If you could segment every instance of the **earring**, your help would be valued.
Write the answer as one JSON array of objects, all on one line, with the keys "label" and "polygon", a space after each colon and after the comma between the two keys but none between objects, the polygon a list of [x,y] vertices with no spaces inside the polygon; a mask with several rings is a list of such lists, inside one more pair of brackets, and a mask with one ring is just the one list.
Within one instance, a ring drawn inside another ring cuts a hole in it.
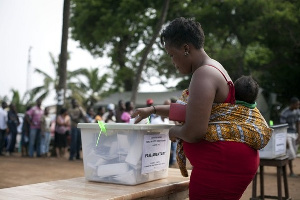
[{"label": "earring", "polygon": [[184,54],[186,56],[190,54],[186,51]]}]

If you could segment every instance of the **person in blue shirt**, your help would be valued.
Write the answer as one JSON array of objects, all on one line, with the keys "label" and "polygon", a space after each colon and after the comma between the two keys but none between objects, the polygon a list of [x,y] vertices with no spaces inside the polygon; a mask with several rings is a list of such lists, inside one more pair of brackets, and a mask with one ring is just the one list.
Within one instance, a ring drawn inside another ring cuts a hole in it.
[{"label": "person in blue shirt", "polygon": [[299,104],[299,100],[297,97],[293,97],[290,101],[290,105],[284,109],[282,111],[280,115],[280,123],[286,123],[288,124],[287,135],[287,154],[289,157],[289,162],[290,176],[293,177],[297,177],[293,170],[293,166],[292,161],[296,158],[300,140],[299,136],[300,126],[300,121]]}]

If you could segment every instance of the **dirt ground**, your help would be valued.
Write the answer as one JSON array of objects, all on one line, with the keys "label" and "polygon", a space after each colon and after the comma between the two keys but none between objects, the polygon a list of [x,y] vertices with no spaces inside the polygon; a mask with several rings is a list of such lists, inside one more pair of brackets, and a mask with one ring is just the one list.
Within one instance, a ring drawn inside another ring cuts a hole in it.
[{"label": "dirt ground", "polygon": [[[66,155],[66,158],[62,158],[60,159],[51,157],[49,158],[27,158],[21,157],[18,153],[9,157],[3,156],[0,157],[0,189],[5,188],[50,181],[74,178],[77,177],[83,177],[84,175],[83,164],[82,160],[69,161]],[[274,167],[265,167],[265,195],[277,195],[276,168]],[[300,176],[296,178],[288,177],[289,191],[291,196],[293,200],[300,200]],[[241,199],[242,200],[250,200],[252,193],[252,182],[248,187]],[[295,173],[300,175],[300,158],[297,158],[293,164]],[[259,194],[259,177],[258,180],[258,188],[257,190]],[[289,169],[287,172],[289,173]]]}]

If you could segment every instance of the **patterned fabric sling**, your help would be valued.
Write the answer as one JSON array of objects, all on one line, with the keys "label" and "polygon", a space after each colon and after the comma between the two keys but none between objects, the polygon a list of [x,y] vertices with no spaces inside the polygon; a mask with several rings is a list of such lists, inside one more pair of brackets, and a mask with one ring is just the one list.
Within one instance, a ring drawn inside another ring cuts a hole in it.
[{"label": "patterned fabric sling", "polygon": [[[269,127],[264,118],[256,107],[252,109],[242,105],[237,105],[229,103],[220,103],[216,104],[213,104],[212,110],[208,127],[206,135],[204,136],[204,140],[211,142],[222,141],[231,141],[240,142],[244,143],[257,150],[261,149],[265,147],[269,141],[272,135],[273,129],[269,128]],[[184,177],[188,177],[188,173],[186,167],[186,157],[183,151],[183,141],[179,138],[176,151],[177,155],[177,160],[181,173]],[[188,90],[184,90],[181,97],[179,98],[178,103],[187,103],[188,95]]]}]

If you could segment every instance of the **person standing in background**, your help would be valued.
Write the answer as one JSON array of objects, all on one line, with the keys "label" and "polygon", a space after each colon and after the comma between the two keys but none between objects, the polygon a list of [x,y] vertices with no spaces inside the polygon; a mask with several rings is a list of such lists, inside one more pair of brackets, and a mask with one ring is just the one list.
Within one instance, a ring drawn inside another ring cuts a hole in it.
[{"label": "person standing in background", "polygon": [[280,123],[286,123],[288,124],[287,135],[287,154],[289,157],[289,162],[290,176],[293,177],[297,177],[293,170],[293,166],[292,161],[296,158],[299,145],[300,141],[299,132],[300,134],[300,121],[299,104],[299,100],[297,97],[293,97],[290,101],[290,105],[283,110],[282,111],[280,115]]},{"label": "person standing in background", "polygon": [[127,101],[125,104],[125,111],[122,113],[121,118],[122,122],[129,123],[131,118],[131,115],[133,111],[134,107],[132,102],[131,101]]},{"label": "person standing in background", "polygon": [[7,113],[6,109],[7,107],[7,103],[4,101],[2,101],[0,109],[0,156],[3,156],[3,153],[2,152],[4,147],[5,139],[6,134],[8,130],[7,127]]},{"label": "person standing in background", "polygon": [[39,157],[40,157],[40,150],[41,132],[41,121],[43,114],[43,110],[41,109],[41,105],[42,101],[43,100],[39,99],[36,101],[36,105],[31,108],[27,113],[29,117],[28,119],[30,124],[30,128],[29,145],[29,157],[33,157],[34,155],[34,150],[36,150],[36,156]]},{"label": "person standing in background", "polygon": [[27,106],[23,122],[22,127],[21,144],[21,153],[22,157],[24,157],[29,155],[28,152],[29,139],[30,131],[30,122],[29,124],[30,119],[29,115],[27,113],[28,110],[30,110],[31,106]]},{"label": "person standing in background", "polygon": [[70,161],[74,160],[74,157],[79,160],[80,160],[81,139],[81,133],[79,128],[77,128],[77,124],[80,122],[84,122],[87,123],[88,121],[86,118],[86,114],[83,109],[84,108],[80,107],[76,99],[72,99],[71,103],[72,105],[68,112],[71,119],[71,136],[70,155],[69,159]]},{"label": "person standing in background", "polygon": [[[147,99],[146,102],[146,106],[149,107],[153,106],[154,101],[152,100],[154,99]],[[150,124],[152,121],[152,119],[156,117],[155,113],[152,113],[149,118]]]},{"label": "person standing in background", "polygon": [[20,123],[19,120],[17,113],[16,107],[14,104],[10,104],[9,108],[8,117],[8,122],[7,122],[9,130],[9,137],[7,149],[7,155],[12,155],[15,149],[17,133],[18,133],[17,128]]},{"label": "person standing in background", "polygon": [[[171,123],[170,122],[168,117],[162,116],[157,116],[159,115],[155,116],[155,118],[152,118],[151,123],[152,124],[173,124],[175,124],[171,122]],[[168,99],[164,101],[163,105],[170,105],[171,103],[172,102]]]},{"label": "person standing in background", "polygon": [[113,104],[108,104],[107,107],[107,111],[108,112],[104,113],[103,117],[103,121],[106,123],[116,123],[115,109],[115,105]]},{"label": "person standing in background", "polygon": [[99,121],[103,121],[103,118],[102,117],[105,112],[105,108],[103,106],[99,106],[97,110],[97,113],[95,117],[94,122],[97,123]]},{"label": "person standing in background", "polygon": [[50,131],[51,121],[51,117],[49,115],[49,107],[45,108],[43,118],[42,116],[41,127],[41,156],[44,157],[48,157],[49,147],[51,138]]},{"label": "person standing in background", "polygon": [[89,123],[93,123],[94,122],[95,112],[94,114],[94,109],[91,107],[90,106],[87,110],[87,112],[86,117]]},{"label": "person standing in background", "polygon": [[55,142],[56,154],[58,158],[63,158],[65,155],[67,144],[67,133],[70,129],[70,118],[68,114],[68,112],[66,108],[61,108],[60,113],[57,117],[56,119],[55,136]]},{"label": "person standing in background", "polygon": [[117,109],[116,110],[116,122],[118,123],[122,123],[121,115],[122,115],[125,110],[125,105],[123,101],[124,100],[119,100]]}]

